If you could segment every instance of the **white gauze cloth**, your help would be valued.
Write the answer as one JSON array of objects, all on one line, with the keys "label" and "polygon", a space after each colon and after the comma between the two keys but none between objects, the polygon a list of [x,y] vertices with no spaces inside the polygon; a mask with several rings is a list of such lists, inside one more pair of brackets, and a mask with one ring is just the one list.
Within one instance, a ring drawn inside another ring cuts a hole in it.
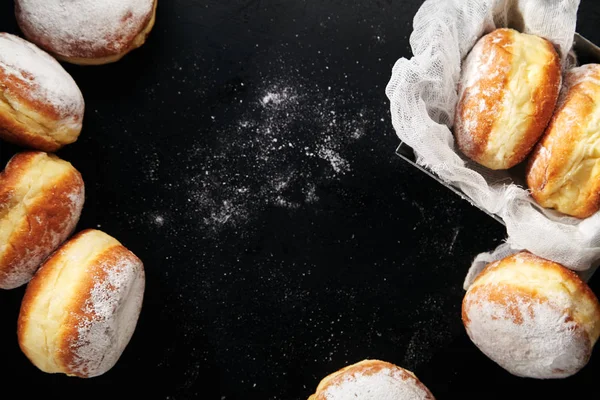
[{"label": "white gauze cloth", "polygon": [[458,96],[457,89],[462,61],[480,37],[496,28],[507,27],[546,38],[556,46],[565,68],[568,62],[567,56],[573,44],[579,0],[426,0],[415,16],[410,42],[414,58],[397,60],[386,93],[391,103],[391,113],[393,125],[399,138],[415,151],[418,163],[436,173],[443,181],[461,190],[472,203],[490,213],[498,215],[505,222],[508,236],[506,243],[493,252],[477,256],[469,275],[474,275],[485,261],[492,261],[514,252],[525,249],[541,257],[552,260],[577,271],[587,271],[600,257],[600,212],[584,220],[560,215],[554,211],[544,209],[536,204],[522,184],[518,186],[506,171],[490,171],[468,160],[457,152],[451,128]]}]

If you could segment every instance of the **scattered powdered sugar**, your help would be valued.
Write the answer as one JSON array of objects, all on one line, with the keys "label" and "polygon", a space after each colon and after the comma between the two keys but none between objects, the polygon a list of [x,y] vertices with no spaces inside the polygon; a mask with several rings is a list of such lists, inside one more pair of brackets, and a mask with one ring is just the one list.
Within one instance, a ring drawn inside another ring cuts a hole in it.
[{"label": "scattered powdered sugar", "polygon": [[165,218],[161,215],[157,215],[153,217],[153,221],[156,226],[161,227],[165,224]]},{"label": "scattered powdered sugar", "polygon": [[20,25],[27,37],[33,37],[44,47],[49,48],[52,52],[69,57],[92,57],[118,54],[126,50],[130,44],[131,38],[141,32],[151,17],[154,4],[154,0],[45,0],[18,0],[16,4],[16,12]]},{"label": "scattered powdered sugar", "polygon": [[[468,334],[480,350],[497,363],[514,375],[541,379],[566,377],[575,373],[587,363],[591,350],[587,334],[573,322],[566,310],[568,300],[559,296],[556,303],[526,299],[516,294],[507,297],[507,305],[475,295],[471,296],[468,292],[465,308],[469,321],[466,326]],[[503,291],[502,287],[496,290]]]},{"label": "scattered powdered sugar", "polygon": [[[5,33],[0,33],[0,84],[4,83],[5,97],[17,107],[21,96],[26,96],[34,101],[39,101],[52,107],[61,119],[70,120],[81,125],[84,109],[84,102],[83,97],[76,83],[72,78],[55,59],[34,45],[16,36]],[[23,88],[26,94],[16,94],[6,82],[11,82]]]},{"label": "scattered powdered sugar", "polygon": [[419,384],[413,376],[399,369],[385,368],[371,374],[356,373],[347,375],[342,382],[337,383],[329,387],[324,394],[324,398],[328,400],[349,400],[353,399],[368,400],[419,400],[434,399]]},{"label": "scattered powdered sugar", "polygon": [[364,136],[369,124],[367,111],[356,113],[355,100],[351,94],[322,89],[317,86],[295,82],[285,82],[269,85],[253,94],[254,100],[240,102],[245,111],[236,115],[237,120],[231,121],[213,117],[218,143],[211,149],[195,148],[188,153],[189,179],[181,184],[188,193],[190,212],[201,216],[203,224],[215,230],[227,227],[236,227],[254,218],[260,212],[270,207],[294,210],[319,202],[319,185],[338,180],[352,171],[350,158],[354,144]]},{"label": "scattered powdered sugar", "polygon": [[80,319],[78,328],[78,339],[70,345],[74,355],[72,363],[68,367],[71,372],[83,376],[92,377],[100,375],[107,371],[115,365],[130,339],[135,329],[142,302],[145,283],[143,266],[139,259],[132,255],[121,255],[116,263],[113,259],[107,259],[100,268],[105,273],[95,277],[95,283],[84,306],[85,316]]}]

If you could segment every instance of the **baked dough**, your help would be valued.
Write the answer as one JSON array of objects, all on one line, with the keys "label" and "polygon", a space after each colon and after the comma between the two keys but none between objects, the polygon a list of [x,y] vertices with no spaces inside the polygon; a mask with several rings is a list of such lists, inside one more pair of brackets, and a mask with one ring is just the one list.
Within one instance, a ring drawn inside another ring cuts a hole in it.
[{"label": "baked dough", "polygon": [[131,51],[144,44],[154,25],[156,16],[157,0],[120,0],[116,1],[82,0],[73,1],[57,0],[15,0],[15,12],[19,26],[27,38],[54,55],[58,59],[80,65],[98,65],[116,62]]},{"label": "baked dough", "polygon": [[41,152],[24,152],[14,156],[0,175],[0,288],[11,289],[27,283],[44,260],[72,233],[79,219],[84,201],[84,183],[80,174],[71,164],[55,156]]},{"label": "baked dough", "polygon": [[141,308],[145,284],[144,268],[141,261],[115,239],[100,231],[90,230],[80,233],[66,243],[46,261],[28,285],[22,304],[18,322],[18,339],[22,350],[32,363],[44,372],[61,373],[84,378],[101,375],[113,367],[127,345],[135,329]]},{"label": "baked dough", "polygon": [[433,396],[427,388],[418,379],[413,373],[390,363],[377,360],[365,360],[344,368],[324,378],[318,386],[316,392],[307,400],[411,400],[434,400]]},{"label": "baked dough", "polygon": [[462,308],[462,318],[469,337],[480,350],[506,370],[517,376],[543,379],[567,377],[574,374],[587,364],[594,345],[600,334],[600,304],[590,288],[573,272],[558,264],[538,257],[526,252],[522,252],[488,265],[469,288],[464,298]]},{"label": "baked dough", "polygon": [[55,59],[34,45],[18,37],[5,33],[0,33],[0,138],[19,145],[49,152],[53,152],[68,144],[75,142],[81,131],[84,112],[84,99],[76,83]]},{"label": "baked dough", "polygon": [[480,164],[494,170],[509,169],[524,160],[543,133],[554,109],[559,92],[561,80],[559,56],[550,42],[534,35],[523,34],[511,29],[497,29],[479,40],[463,63],[454,128],[455,137],[459,148],[465,155]]},{"label": "baked dough", "polygon": [[555,209],[565,214],[580,218],[589,217],[600,209],[600,64],[589,64],[567,71],[557,109],[542,139],[532,153],[527,172],[527,183],[534,199],[543,207]]}]

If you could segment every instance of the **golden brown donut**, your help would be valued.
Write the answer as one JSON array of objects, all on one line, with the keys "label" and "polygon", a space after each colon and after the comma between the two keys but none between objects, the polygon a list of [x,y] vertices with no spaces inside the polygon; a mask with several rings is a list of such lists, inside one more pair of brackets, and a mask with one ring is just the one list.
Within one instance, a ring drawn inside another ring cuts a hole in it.
[{"label": "golden brown donut", "polygon": [[34,45],[18,37],[5,33],[0,33],[0,138],[25,147],[51,152],[76,141],[81,131],[84,112],[84,102],[83,97],[76,83],[55,59]]},{"label": "golden brown donut", "polygon": [[543,207],[555,209],[565,214],[580,218],[586,218],[597,212],[600,206],[600,64],[590,64],[569,70],[566,74],[557,109],[542,139],[535,148],[528,165],[527,176],[527,183],[534,199]]},{"label": "golden brown donut", "polygon": [[319,384],[315,394],[311,395],[308,400],[434,400],[433,396],[425,385],[421,383],[413,373],[388,362],[376,360],[365,360],[344,368],[324,378]]},{"label": "golden brown donut", "polygon": [[69,163],[55,156],[41,152],[24,152],[14,156],[0,175],[0,289],[11,289],[27,283],[41,264],[73,231],[79,219],[84,201],[84,183],[79,172]]},{"label": "golden brown donut", "polygon": [[116,62],[131,51],[143,45],[155,24],[157,0],[79,0],[75,1],[53,0],[15,0],[15,12],[20,28],[28,39],[51,53],[60,60],[81,65],[98,65]]},{"label": "golden brown donut", "polygon": [[118,360],[133,334],[141,309],[145,284],[145,276],[142,262],[115,239],[100,231],[90,230],[80,233],[66,243],[46,261],[28,285],[22,304],[18,322],[18,338],[21,349],[35,366],[47,373],[61,373],[84,378],[101,375],[113,367]]},{"label": "golden brown donut", "polygon": [[573,272],[558,264],[538,257],[526,252],[522,252],[490,264],[480,274],[466,293],[462,306],[462,319],[469,337],[480,350],[502,367],[514,375],[539,379],[564,378],[574,374],[586,365],[600,333],[600,304],[591,289]]},{"label": "golden brown donut", "polygon": [[454,126],[455,137],[459,148],[468,157],[480,164],[494,170],[508,169],[523,161],[543,133],[546,126],[551,117],[558,97],[561,81],[559,56],[550,42],[540,37],[520,33],[511,29],[497,29],[479,40],[463,63]]}]

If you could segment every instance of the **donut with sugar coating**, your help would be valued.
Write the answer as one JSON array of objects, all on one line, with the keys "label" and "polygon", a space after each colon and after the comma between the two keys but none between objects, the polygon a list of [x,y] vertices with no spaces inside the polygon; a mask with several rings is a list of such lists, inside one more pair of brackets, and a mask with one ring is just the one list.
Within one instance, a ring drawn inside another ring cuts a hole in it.
[{"label": "donut with sugar coating", "polygon": [[482,271],[467,291],[462,304],[462,319],[467,332],[474,344],[491,359],[514,375],[539,379],[562,378],[573,375],[587,364],[594,345],[600,335],[600,305],[596,297],[586,283],[581,280],[577,274],[558,264],[525,252],[521,252],[490,264]]},{"label": "donut with sugar coating", "polygon": [[324,378],[319,384],[315,394],[311,395],[308,400],[346,400],[350,399],[373,400],[436,400],[428,389],[412,372],[390,363],[378,360],[364,360],[358,363],[348,366]]},{"label": "donut with sugar coating", "polygon": [[0,32],[0,138],[22,146],[49,152],[53,152],[68,144],[75,142],[81,132],[85,106],[83,97],[76,83],[57,61],[38,47],[16,36]]},{"label": "donut with sugar coating", "polygon": [[102,375],[115,365],[133,335],[141,309],[145,285],[145,275],[142,261],[114,238],[98,230],[88,230],[80,233],[66,243],[46,261],[28,285],[21,307],[18,323],[18,339],[21,349],[35,366],[47,373],[62,373],[72,376],[87,378]]},{"label": "donut with sugar coating", "polygon": [[483,166],[496,170],[508,169],[523,161],[539,139],[552,115],[558,96],[561,82],[560,59],[552,44],[541,37],[519,33],[513,29],[496,29],[480,39],[463,62],[459,86],[458,101],[455,115],[454,132],[457,145],[465,155]]},{"label": "donut with sugar coating", "polygon": [[143,45],[155,24],[157,4],[158,0],[79,0],[75,1],[53,0],[15,0],[15,13],[19,26],[27,38],[63,61],[81,65],[98,65],[116,62],[133,50]]},{"label": "donut with sugar coating", "polygon": [[0,175],[0,288],[11,289],[27,283],[41,264],[74,230],[81,214],[85,196],[84,182],[79,172],[69,163],[53,155],[41,152],[23,152],[16,155],[9,161],[5,169]]}]

